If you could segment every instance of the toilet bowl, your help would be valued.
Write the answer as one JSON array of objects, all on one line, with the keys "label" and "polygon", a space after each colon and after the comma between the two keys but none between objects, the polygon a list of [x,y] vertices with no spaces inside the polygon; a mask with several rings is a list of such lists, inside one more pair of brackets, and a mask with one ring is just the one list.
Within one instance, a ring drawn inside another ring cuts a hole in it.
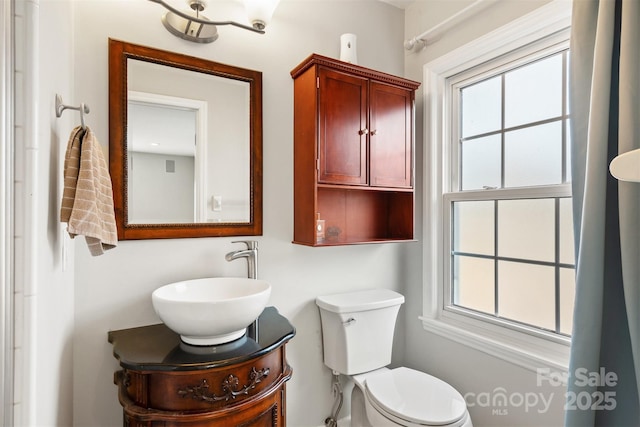
[{"label": "toilet bowl", "polygon": [[355,427],[399,426],[416,427],[473,427],[465,401],[460,393],[447,383],[426,373],[405,367],[390,369],[386,367],[391,361],[391,350],[397,314],[404,299],[402,295],[390,290],[380,289],[337,294],[318,297],[316,303],[320,309],[322,328],[324,363],[336,374],[343,374],[352,378],[355,384],[351,400],[351,425]]},{"label": "toilet bowl", "polygon": [[352,418],[352,425],[367,427],[372,426],[391,426],[426,427],[430,426],[447,427],[472,427],[465,401],[461,394],[446,382],[420,371],[404,367],[400,367],[392,369],[383,368],[372,372],[352,376],[359,394],[363,396],[354,402],[359,405],[364,404],[366,419]]}]

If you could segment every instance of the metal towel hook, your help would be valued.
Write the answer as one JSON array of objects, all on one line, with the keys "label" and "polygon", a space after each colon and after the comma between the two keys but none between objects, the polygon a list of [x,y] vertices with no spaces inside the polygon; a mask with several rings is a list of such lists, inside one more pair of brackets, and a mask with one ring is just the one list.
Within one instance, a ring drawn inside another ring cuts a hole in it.
[{"label": "metal towel hook", "polygon": [[89,106],[82,102],[79,107],[70,106],[63,104],[61,95],[57,94],[56,95],[55,107],[56,109],[56,117],[60,118],[64,110],[69,109],[75,110],[80,112],[80,116],[82,129],[86,129],[84,118],[84,114],[89,114],[90,110]]}]

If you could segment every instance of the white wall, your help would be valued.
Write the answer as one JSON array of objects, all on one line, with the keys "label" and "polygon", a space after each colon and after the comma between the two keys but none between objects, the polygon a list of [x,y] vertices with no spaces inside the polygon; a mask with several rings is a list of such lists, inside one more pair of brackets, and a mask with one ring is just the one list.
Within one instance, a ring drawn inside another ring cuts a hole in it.
[{"label": "white wall", "polygon": [[[350,32],[358,35],[358,57],[360,64],[397,75],[403,75],[403,12],[389,5],[371,0],[323,1],[282,0],[265,35],[261,36],[231,27],[220,28],[220,38],[211,45],[199,45],[180,40],[166,31],[159,20],[164,10],[156,4],[145,1],[96,1],[74,1],[75,23],[75,87],[77,96],[93,108],[87,120],[104,146],[108,140],[108,90],[107,41],[109,37],[263,71],[264,144],[264,235],[257,238],[260,246],[260,278],[268,280],[274,285],[271,301],[297,328],[297,334],[287,347],[288,359],[294,371],[288,386],[288,425],[293,426],[320,426],[331,412],[332,402],[329,370],[322,364],[319,314],[313,301],[317,295],[371,287],[404,290],[406,269],[420,271],[419,259],[408,265],[404,254],[419,247],[418,243],[312,248],[292,244],[293,216],[293,83],[289,72],[312,52],[338,58],[340,34]],[[224,253],[241,247],[230,243],[234,237],[120,242],[119,246],[101,257],[91,258],[83,242],[76,242],[74,369],[74,426],[121,426],[122,417],[112,373],[119,368],[106,337],[109,330],[140,326],[160,322],[152,310],[150,295],[153,289],[174,280],[210,276],[246,275],[244,260],[225,262]],[[212,1],[208,17],[225,19],[237,13],[238,3]],[[402,361],[402,328],[400,324],[395,358]],[[350,406],[346,403],[343,410],[343,416]]]},{"label": "white wall", "polygon": [[55,94],[59,93],[67,104],[75,103],[73,88],[73,23],[71,5],[66,2],[40,1],[21,1],[16,6],[15,140],[16,172],[15,193],[16,205],[15,228],[15,348],[14,425],[70,425],[72,421],[72,347],[74,309],[73,263],[64,257],[73,257],[73,245],[59,221],[59,208],[63,185],[62,170],[67,139],[71,129],[78,121],[77,113],[67,111],[60,120],[55,117]]},{"label": "white wall", "polygon": [[[420,271],[412,268],[405,290],[407,299],[405,306],[406,323],[405,338],[405,364],[437,376],[450,383],[463,393],[491,393],[502,387],[507,395],[533,393],[542,393],[545,399],[552,397],[551,408],[540,414],[537,407],[528,411],[521,407],[507,407],[507,414],[492,413],[492,407],[472,407],[470,411],[475,427],[504,426],[532,427],[559,426],[563,424],[564,389],[557,387],[537,387],[535,373],[424,330],[418,317],[422,315],[423,294],[422,289],[423,278]],[[424,49],[405,53],[405,73],[408,78],[421,81],[424,64],[529,12],[547,2],[547,0],[501,0],[447,32]],[[407,9],[405,19],[405,39],[410,39],[433,27],[474,2],[473,1],[422,0],[415,3]],[[423,218],[423,175],[430,172],[423,167],[424,145],[418,142],[417,147],[418,196],[416,218]],[[417,94],[417,141],[423,141],[423,87]],[[423,254],[421,248],[417,248],[408,262],[411,266],[420,265]]]}]

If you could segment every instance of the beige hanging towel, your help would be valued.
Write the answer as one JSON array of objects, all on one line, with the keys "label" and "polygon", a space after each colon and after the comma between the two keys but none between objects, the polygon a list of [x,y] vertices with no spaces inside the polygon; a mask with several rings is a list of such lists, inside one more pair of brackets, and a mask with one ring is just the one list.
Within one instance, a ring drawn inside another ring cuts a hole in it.
[{"label": "beige hanging towel", "polygon": [[68,222],[67,230],[72,239],[77,235],[84,235],[90,252],[94,256],[100,255],[117,245],[117,238],[111,181],[100,144],[89,127],[85,129],[79,126],[72,131],[68,144],[65,156],[64,169],[64,186],[61,210],[61,222]]}]

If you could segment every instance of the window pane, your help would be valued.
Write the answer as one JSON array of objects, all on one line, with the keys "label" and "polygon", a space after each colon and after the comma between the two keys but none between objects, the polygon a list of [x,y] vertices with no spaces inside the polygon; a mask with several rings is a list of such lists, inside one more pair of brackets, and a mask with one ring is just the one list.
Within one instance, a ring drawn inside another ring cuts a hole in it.
[{"label": "window pane", "polygon": [[501,128],[501,77],[498,76],[467,87],[461,90],[461,104],[462,123],[461,130],[463,138],[488,132],[497,130]]},{"label": "window pane", "polygon": [[573,315],[575,292],[575,270],[573,269],[560,268],[560,332],[564,334],[571,335],[573,322]]},{"label": "window pane", "polygon": [[554,267],[543,266],[513,262],[501,261],[498,264],[498,316],[503,317],[550,330],[555,330],[555,271]]},{"label": "window pane", "polygon": [[505,133],[505,187],[520,187],[538,185],[558,184],[562,182],[562,126],[560,121]]},{"label": "window pane", "polygon": [[575,255],[574,250],[574,239],[572,209],[572,200],[569,198],[561,198],[559,202],[559,259],[560,263],[569,264],[574,264]]},{"label": "window pane", "polygon": [[495,284],[494,273],[495,268],[493,260],[461,256],[454,256],[454,269],[453,273],[454,281],[454,287],[453,304],[494,315],[495,314],[494,301],[494,288]]},{"label": "window pane", "polygon": [[491,187],[500,188],[501,184],[501,135],[493,135],[487,137],[463,141],[461,144],[461,173],[462,177],[461,182],[461,189],[466,190],[481,189],[486,186]]},{"label": "window pane", "polygon": [[491,201],[472,201],[470,202],[458,202],[454,203],[454,215],[453,250],[456,252],[461,252],[477,254],[490,255],[494,255],[494,208],[495,202]]},{"label": "window pane", "polygon": [[554,199],[523,199],[521,200],[504,200],[498,201],[498,255],[504,257],[554,262],[555,258],[555,206]]},{"label": "window pane", "polygon": [[516,69],[505,74],[505,128],[533,122],[559,116],[562,114],[562,98],[563,94],[562,85],[563,78],[562,61],[562,54],[553,56]]}]

